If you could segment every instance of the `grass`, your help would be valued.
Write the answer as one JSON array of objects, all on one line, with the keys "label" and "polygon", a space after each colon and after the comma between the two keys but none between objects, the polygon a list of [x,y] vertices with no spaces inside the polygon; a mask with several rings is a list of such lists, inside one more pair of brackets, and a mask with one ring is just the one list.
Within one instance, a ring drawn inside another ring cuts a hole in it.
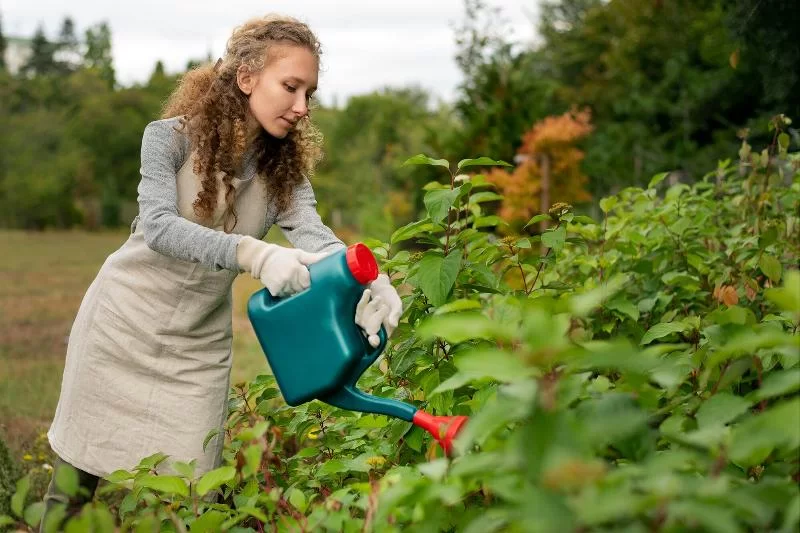
[{"label": "grass", "polygon": [[[69,330],[84,294],[106,257],[125,241],[128,232],[29,232],[0,230],[0,436],[4,436],[13,453],[19,456],[47,429],[54,413],[59,395]],[[246,303],[251,294],[262,286],[248,275],[240,275],[234,283],[233,314],[234,335],[232,383],[252,380],[256,375],[269,371],[246,314]],[[268,237],[274,242],[280,242],[282,236],[278,233]]]}]

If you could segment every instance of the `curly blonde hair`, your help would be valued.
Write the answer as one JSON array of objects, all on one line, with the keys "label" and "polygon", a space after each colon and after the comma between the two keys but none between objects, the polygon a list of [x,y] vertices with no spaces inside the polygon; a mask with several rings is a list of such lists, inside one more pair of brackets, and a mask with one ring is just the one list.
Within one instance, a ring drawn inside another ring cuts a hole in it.
[{"label": "curly blonde hair", "polygon": [[[320,62],[321,48],[316,37],[307,25],[291,17],[268,15],[250,20],[234,30],[226,45],[225,55],[214,65],[206,64],[186,72],[164,106],[161,118],[180,117],[179,129],[187,132],[195,157],[192,170],[201,178],[201,190],[193,205],[195,214],[202,219],[209,219],[216,208],[218,193],[217,175],[222,172],[226,206],[224,230],[229,233],[237,223],[234,209],[235,191],[232,182],[247,147],[248,100],[237,84],[237,70],[244,64],[256,75],[274,58],[274,50],[281,45],[301,46],[309,50]],[[312,173],[322,154],[322,135],[306,115],[284,139],[278,139],[261,130],[255,140],[257,174],[266,181],[269,193],[276,201],[279,212],[287,208],[295,186]]]}]

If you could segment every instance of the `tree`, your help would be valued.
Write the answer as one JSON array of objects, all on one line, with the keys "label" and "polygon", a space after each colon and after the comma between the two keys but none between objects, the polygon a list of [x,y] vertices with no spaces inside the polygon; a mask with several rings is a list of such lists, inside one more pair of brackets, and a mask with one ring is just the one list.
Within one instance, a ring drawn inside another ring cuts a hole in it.
[{"label": "tree", "polygon": [[800,42],[797,38],[797,29],[800,25],[800,12],[793,3],[782,0],[735,0],[730,3],[728,18],[728,23],[741,45],[741,49],[735,50],[730,60],[736,69],[741,64],[748,64],[754,67],[762,81],[762,89],[765,97],[762,105],[770,115],[784,113],[793,118],[800,117],[800,72],[797,67],[800,63]]},{"label": "tree", "polygon": [[[488,175],[488,179],[496,184],[504,196],[499,215],[511,223],[527,222],[535,213],[547,213],[551,205],[556,202],[573,204],[587,202],[592,198],[586,190],[587,176],[580,170],[584,154],[575,144],[588,135],[593,130],[589,110],[567,112],[558,116],[550,116],[538,122],[526,132],[516,158],[520,165],[511,173],[495,168]],[[546,227],[543,223],[542,230]]]},{"label": "tree", "polygon": [[7,67],[5,59],[5,55],[7,47],[7,43],[2,27],[2,14],[0,14],[0,71],[6,71]]},{"label": "tree", "polygon": [[725,25],[724,3],[720,0],[654,2],[633,0],[616,0],[606,3],[587,0],[564,2],[571,10],[546,9],[542,31],[549,71],[559,82],[558,99],[565,104],[591,107],[596,127],[595,134],[588,140],[585,167],[592,179],[592,189],[595,194],[603,194],[616,186],[645,183],[655,172],[670,169],[690,180],[698,178],[705,169],[714,164],[717,152],[736,149],[734,143],[725,133],[744,125],[756,115],[762,92],[752,69],[732,69],[728,59],[736,47]]},{"label": "tree", "polygon": [[465,78],[459,88],[459,97],[455,105],[455,111],[462,125],[460,131],[449,140],[448,158],[469,157],[482,154],[510,161],[519,146],[521,136],[529,125],[553,112],[558,104],[553,100],[554,86],[541,70],[542,64],[536,51],[519,48],[509,41],[510,28],[498,8],[490,8],[480,0],[466,0],[464,21],[456,30],[457,55],[456,60]]},{"label": "tree", "polygon": [[439,117],[428,110],[428,94],[420,88],[395,89],[386,88],[375,92],[350,98],[343,110],[321,108],[312,110],[312,117],[325,135],[325,157],[319,166],[315,186],[319,191],[319,197],[325,199],[323,209],[329,210],[334,226],[346,225],[357,231],[386,237],[399,220],[411,218],[414,205],[421,204],[421,199],[416,196],[423,175],[417,169],[400,166],[410,154],[428,151],[432,130],[438,130]]},{"label": "tree", "polygon": [[41,76],[55,73],[58,69],[54,57],[55,47],[53,43],[48,40],[45,34],[43,26],[39,24],[31,42],[31,55],[21,70],[28,75]]},{"label": "tree", "polygon": [[115,84],[115,74],[113,63],[111,44],[111,32],[107,22],[102,22],[87,29],[85,34],[86,40],[86,51],[84,57],[84,63],[86,67],[97,71],[102,79],[103,79],[113,88]]},{"label": "tree", "polygon": [[55,56],[58,69],[62,74],[65,74],[73,72],[80,67],[81,61],[80,45],[75,34],[75,28],[73,20],[69,17],[65,17],[63,21],[57,42],[55,44]]}]

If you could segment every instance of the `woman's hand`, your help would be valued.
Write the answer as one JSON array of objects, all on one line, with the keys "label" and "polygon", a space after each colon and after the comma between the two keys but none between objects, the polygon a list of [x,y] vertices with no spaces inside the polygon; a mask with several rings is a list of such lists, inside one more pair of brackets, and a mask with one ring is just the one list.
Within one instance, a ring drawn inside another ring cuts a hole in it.
[{"label": "woman's hand", "polygon": [[382,324],[387,332],[387,337],[391,335],[398,325],[402,310],[402,302],[397,292],[386,274],[381,274],[371,283],[369,288],[364,290],[356,309],[355,323],[364,329],[368,336],[368,340],[371,346],[377,347],[380,341],[377,334]]},{"label": "woman's hand", "polygon": [[252,277],[260,280],[273,297],[284,297],[307,289],[310,285],[310,274],[307,267],[328,255],[324,253],[312,253],[297,249],[287,248],[255,239],[249,236],[243,236],[237,247],[237,261],[242,269],[251,273]]}]

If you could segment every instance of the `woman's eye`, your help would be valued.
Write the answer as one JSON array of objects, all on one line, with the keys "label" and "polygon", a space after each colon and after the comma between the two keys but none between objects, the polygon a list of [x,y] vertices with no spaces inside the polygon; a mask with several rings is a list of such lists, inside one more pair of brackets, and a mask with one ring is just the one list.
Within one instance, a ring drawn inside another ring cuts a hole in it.
[{"label": "woman's eye", "polygon": [[291,93],[293,93],[296,91],[296,87],[292,86],[287,84],[288,85],[285,85],[287,91]]}]

